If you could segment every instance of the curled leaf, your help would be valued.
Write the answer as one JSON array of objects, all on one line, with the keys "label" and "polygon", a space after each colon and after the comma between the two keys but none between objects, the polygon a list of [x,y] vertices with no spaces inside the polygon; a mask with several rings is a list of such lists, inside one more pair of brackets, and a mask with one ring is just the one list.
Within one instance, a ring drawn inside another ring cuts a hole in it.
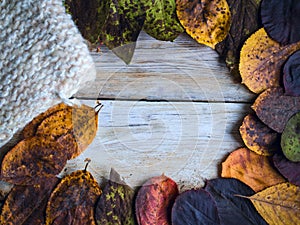
[{"label": "curled leaf", "polygon": [[64,167],[67,161],[67,154],[64,150],[63,146],[56,142],[50,142],[42,138],[38,137],[34,137],[27,139],[23,140],[20,142],[4,156],[1,167],[1,179],[2,179],[10,183],[22,185],[37,184],[42,180],[40,179],[51,178],[60,173]]},{"label": "curled leaf", "polygon": [[249,186],[256,192],[279,183],[285,182],[285,179],[275,170],[273,168],[269,161],[269,159],[265,156],[259,155],[253,152],[246,148],[241,148],[236,150],[230,154],[227,158],[222,164],[222,172],[221,176],[227,178],[235,178],[241,181]]},{"label": "curled leaf", "polygon": [[223,225],[232,224],[255,225],[268,225],[257,212],[252,204],[250,200],[238,197],[237,195],[244,195],[246,196],[255,194],[254,192],[250,187],[238,180],[234,179],[217,178],[206,182],[205,190],[209,192],[214,199],[216,203],[219,216],[220,220],[220,224],[225,224]]},{"label": "curled leaf", "polygon": [[134,193],[133,189],[124,183],[120,178],[119,174],[112,169],[111,172],[110,179],[105,186],[101,195],[96,205],[95,214],[95,220],[98,225],[105,225],[109,224],[120,225],[124,224],[129,225],[134,225],[133,201]]},{"label": "curled leaf", "polygon": [[277,151],[279,142],[278,141],[278,134],[263,123],[255,116],[250,114],[248,114],[244,119],[242,124],[239,130],[242,138],[246,146],[251,150],[257,153],[258,154],[268,156],[273,154],[276,149]]},{"label": "curled leaf", "polygon": [[257,210],[266,221],[271,225],[279,225],[296,224],[300,224],[300,187],[294,185],[289,183],[283,183],[268,188],[250,197],[249,198]]},{"label": "curled leaf", "polygon": [[265,91],[259,95],[252,106],[252,108],[256,113],[256,114],[260,120],[272,129],[278,132],[278,133],[282,133],[289,119],[296,113],[300,110],[300,97],[296,97],[288,96],[284,95],[282,88],[270,88]]},{"label": "curled leaf", "polygon": [[249,37],[244,44],[241,50],[239,68],[242,79],[242,83],[246,85],[251,91],[255,93],[259,93],[269,88],[274,87],[278,87],[280,79],[281,71],[283,65],[287,58],[294,52],[300,49],[300,42],[299,42],[285,46],[282,46],[277,42],[271,39],[267,34],[263,27]]},{"label": "curled leaf", "polygon": [[228,33],[230,26],[230,20],[231,14],[226,0],[203,0],[199,1],[193,0],[194,1],[184,0],[176,0],[177,15],[181,23],[185,29],[188,34],[198,42],[206,45],[212,48],[215,48],[215,45],[220,42],[225,38]]},{"label": "curled leaf", "polygon": [[300,2],[296,0],[262,0],[261,5],[261,20],[265,29],[270,37],[278,42],[283,45],[294,43],[300,41]]},{"label": "curled leaf", "polygon": [[287,95],[296,96],[300,96],[300,51],[298,51],[293,54],[293,55],[290,56],[284,65],[283,72],[283,81],[285,92]]},{"label": "curled leaf", "polygon": [[139,225],[154,224],[167,225],[171,224],[171,209],[174,202],[178,194],[178,188],[176,183],[171,179],[163,175],[162,176],[154,177],[145,182],[139,190],[137,195],[135,204],[137,221]]},{"label": "curled leaf", "polygon": [[101,190],[96,181],[93,177],[88,171],[84,170],[80,170],[72,173],[63,178],[51,194],[51,195],[47,204],[46,213],[46,225],[59,224],[71,225],[72,224],[86,224],[95,225],[94,211],[94,207],[98,198],[101,194]]},{"label": "curled leaf", "polygon": [[14,187],[7,197],[3,206],[0,218],[0,224],[7,224],[30,225],[40,225],[45,223],[45,212],[47,203],[51,193],[54,188],[60,179],[54,177],[53,178],[43,179],[40,183],[35,185],[17,186]]},{"label": "curled leaf", "polygon": [[172,224],[174,225],[191,224],[195,224],[216,225],[220,224],[219,219],[218,213],[215,201],[208,192],[202,189],[197,190],[191,190],[181,193],[176,199],[174,204],[172,208]]}]

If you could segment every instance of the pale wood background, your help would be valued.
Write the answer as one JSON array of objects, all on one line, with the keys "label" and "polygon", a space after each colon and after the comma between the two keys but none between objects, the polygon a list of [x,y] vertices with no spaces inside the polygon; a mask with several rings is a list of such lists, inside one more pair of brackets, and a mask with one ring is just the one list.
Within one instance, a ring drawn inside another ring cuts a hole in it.
[{"label": "pale wood background", "polygon": [[164,173],[178,182],[182,190],[192,187],[201,187],[205,179],[215,178],[219,175],[220,163],[230,152],[243,145],[238,132],[239,127],[244,116],[251,111],[250,107],[255,97],[243,86],[233,80],[226,67],[214,50],[199,44],[186,35],[181,35],[173,42],[167,42],[157,41],[143,32],[138,39],[135,53],[131,63],[127,65],[102,45],[100,53],[92,52],[93,57],[97,67],[97,79],[79,91],[75,96],[84,103],[94,106],[98,97],[104,106],[99,115],[99,128],[96,139],[82,155],[68,164],[66,172],[85,167],[83,160],[87,157],[92,159],[89,169],[98,180],[108,176],[111,167],[115,168],[128,183],[133,186],[141,185],[148,178]]}]

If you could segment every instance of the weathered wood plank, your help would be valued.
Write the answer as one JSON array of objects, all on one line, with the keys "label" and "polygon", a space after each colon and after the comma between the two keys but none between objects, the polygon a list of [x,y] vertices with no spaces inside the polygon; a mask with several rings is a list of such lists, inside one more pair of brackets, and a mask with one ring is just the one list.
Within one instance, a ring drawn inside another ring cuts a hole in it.
[{"label": "weathered wood plank", "polygon": [[127,65],[111,52],[107,48],[103,47],[100,53],[92,53],[97,69],[97,77],[95,81],[77,93],[74,97],[86,98],[125,99],[171,100],[180,101],[204,101],[249,102],[253,100],[254,96],[243,86],[235,82],[229,73],[224,62],[220,61],[216,52],[208,47],[198,44],[186,35],[181,35],[173,42],[163,42],[154,39],[142,32],[137,42],[136,50],[133,58],[131,64]]},{"label": "weathered wood plank", "polygon": [[[84,167],[84,158],[92,158],[89,169],[99,181],[103,175],[107,177],[111,167],[115,168],[128,183],[134,186],[140,185],[145,179],[164,173],[170,176],[186,188],[203,185],[203,180],[217,177],[221,162],[228,153],[243,145],[240,139],[238,131],[242,119],[249,110],[249,104],[217,103],[173,102],[120,101],[102,101],[104,106],[99,115],[99,129],[95,140],[82,155],[68,164],[68,171]],[[82,101],[90,105],[95,105],[95,101]]]}]

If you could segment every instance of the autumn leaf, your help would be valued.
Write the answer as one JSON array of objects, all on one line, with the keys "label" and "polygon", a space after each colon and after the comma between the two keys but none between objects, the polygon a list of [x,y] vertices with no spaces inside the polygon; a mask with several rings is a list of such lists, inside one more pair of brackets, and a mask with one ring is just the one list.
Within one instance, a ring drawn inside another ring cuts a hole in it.
[{"label": "autumn leaf", "polygon": [[178,194],[178,188],[176,183],[171,179],[163,175],[156,177],[154,177],[145,182],[141,188],[138,191],[135,204],[137,221],[139,225],[155,224],[166,225],[171,224],[171,209],[174,202]]},{"label": "autumn leaf", "polygon": [[33,137],[21,141],[4,156],[1,167],[1,179],[13,184],[22,185],[28,185],[39,184],[40,180],[47,178],[51,178],[60,173],[64,167],[67,161],[68,156],[67,152],[64,151],[63,146],[56,142],[51,142],[42,138],[38,137]]},{"label": "autumn leaf", "polygon": [[100,38],[106,46],[110,49],[120,58],[126,63],[129,64],[132,58],[136,44],[137,39],[139,34],[142,29],[145,19],[145,13],[142,2],[138,1],[128,0],[111,0],[109,4],[108,16],[107,17],[100,33]]},{"label": "autumn leaf", "polygon": [[287,58],[294,52],[300,49],[300,42],[286,46],[282,46],[278,43],[270,38],[267,34],[263,27],[249,37],[244,44],[241,50],[240,57],[240,61],[239,68],[242,79],[242,83],[246,85],[251,91],[255,93],[259,93],[269,88],[274,87],[278,87],[280,79],[281,71],[283,65]]},{"label": "autumn leaf", "polygon": [[12,190],[7,197],[3,206],[0,218],[0,224],[33,225],[40,225],[45,223],[45,212],[48,199],[52,191],[56,185],[58,183],[59,179],[55,177],[41,180],[39,184],[34,185],[20,186],[14,186]]},{"label": "autumn leaf", "polygon": [[90,1],[82,0],[78,0],[74,1],[70,0],[64,0],[65,8],[66,6],[66,11],[72,15],[72,18],[79,30],[83,37],[92,43],[96,43],[99,39],[99,35],[102,27],[106,19],[108,13],[109,1],[107,0],[88,0]]},{"label": "autumn leaf", "polygon": [[257,212],[250,200],[243,198],[238,197],[235,195],[242,195],[246,196],[255,194],[254,192],[250,187],[238,180],[235,179],[219,178],[211,180],[207,181],[206,185],[204,189],[211,195],[216,203],[217,208],[220,220],[220,224],[224,224],[225,225],[229,224],[234,225],[240,225],[241,223],[244,225],[268,225]]},{"label": "autumn leaf", "polygon": [[82,104],[81,106],[75,106],[69,107],[51,114],[47,117],[40,123],[38,127],[35,135],[45,139],[45,140],[56,141],[63,145],[67,151],[71,153],[68,159],[74,158],[81,154],[95,138],[98,127],[98,112],[95,111],[95,109],[86,105]]},{"label": "autumn leaf", "polygon": [[101,190],[96,181],[93,177],[88,171],[84,170],[78,170],[64,177],[51,194],[51,195],[47,204],[46,213],[46,225],[62,224],[66,225],[77,224],[83,224],[96,225],[94,217],[94,207],[98,198],[101,194]]},{"label": "autumn leaf", "polygon": [[214,200],[208,192],[202,189],[195,190],[193,189],[184,192],[179,195],[176,199],[174,204],[172,208],[172,224],[174,225],[191,224],[195,225],[199,224],[212,225],[219,225],[220,223],[217,209],[216,204]]},{"label": "autumn leaf", "polygon": [[239,130],[242,138],[246,146],[251,150],[257,153],[258,154],[268,156],[272,155],[278,148],[279,143],[278,139],[279,135],[278,134],[263,123],[255,116],[251,114],[248,114],[244,119],[242,124]]},{"label": "autumn leaf", "polygon": [[226,64],[230,71],[236,78],[240,79],[239,66],[240,51],[243,44],[250,35],[258,29],[259,25],[258,16],[259,6],[260,0],[250,0],[246,1],[240,0],[227,0],[228,4],[230,8],[231,16],[231,24],[230,28],[229,33],[224,40],[216,45],[216,50],[222,58],[224,58]]},{"label": "autumn leaf", "polygon": [[155,0],[153,1],[144,1],[144,7],[146,11],[146,16],[143,28],[148,34],[155,38],[159,40],[166,41],[173,41],[179,34],[184,32],[184,30],[179,22],[177,18],[176,11],[176,5],[175,0]]},{"label": "autumn leaf", "polygon": [[266,188],[274,185],[280,183],[285,182],[285,179],[275,170],[273,168],[269,160],[266,156],[259,155],[253,152],[246,148],[241,148],[232,152],[222,164],[222,171],[221,176],[227,178],[235,178],[241,181],[249,186],[256,192],[260,191]]},{"label": "autumn leaf", "polygon": [[252,106],[252,108],[256,113],[256,114],[260,120],[272,129],[278,132],[278,133],[282,133],[287,123],[291,116],[300,111],[300,97],[296,97],[288,96],[284,95],[282,88],[270,88],[265,91],[259,95]]},{"label": "autumn leaf", "polygon": [[300,187],[294,185],[289,183],[283,183],[268,188],[248,198],[250,199],[257,210],[261,215],[268,223],[270,225],[275,225],[300,224]]},{"label": "autumn leaf", "polygon": [[95,220],[98,225],[105,225],[109,224],[120,225],[124,224],[129,225],[134,225],[134,219],[133,204],[134,190],[123,182],[120,178],[120,175],[116,171],[112,169],[110,176],[110,180],[107,182],[99,199],[97,202],[95,212]]},{"label": "autumn leaf", "polygon": [[298,186],[300,186],[300,162],[293,162],[284,157],[282,154],[275,154],[272,159],[275,167],[289,182]]},{"label": "autumn leaf", "polygon": [[261,19],[262,23],[270,37],[278,42],[283,45],[294,43],[300,41],[300,16],[299,18],[300,12],[300,2],[296,0],[283,0],[285,1],[279,0],[262,0],[261,5]]},{"label": "autumn leaf", "polygon": [[300,96],[300,51],[298,51],[296,52],[288,58],[289,59],[285,62],[283,70],[283,82],[286,96],[287,95],[296,96]]},{"label": "autumn leaf", "polygon": [[215,0],[211,1],[205,0],[198,1],[194,0],[193,1],[185,0],[176,0],[176,4],[177,14],[179,20],[185,29],[188,34],[198,42],[206,45],[214,49],[216,44],[224,40],[229,31],[230,25],[230,20],[231,14],[226,0]]}]

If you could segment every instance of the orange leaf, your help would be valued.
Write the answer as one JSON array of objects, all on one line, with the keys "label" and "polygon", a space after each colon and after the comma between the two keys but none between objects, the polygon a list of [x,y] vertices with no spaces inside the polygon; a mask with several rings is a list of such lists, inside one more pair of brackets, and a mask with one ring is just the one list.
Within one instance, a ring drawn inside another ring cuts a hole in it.
[{"label": "orange leaf", "polygon": [[239,130],[242,138],[246,146],[251,150],[255,152],[260,155],[262,155],[269,156],[273,154],[276,149],[278,149],[278,134],[263,123],[255,116],[250,114],[248,114],[244,119],[242,124]]},{"label": "orange leaf", "polygon": [[246,184],[252,188],[255,192],[259,191],[276,184],[281,183],[286,181],[278,172],[274,170],[266,156],[259,155],[252,151],[246,148],[240,148],[230,154],[226,160],[222,164],[222,171],[221,176],[225,178],[234,178],[238,179]]},{"label": "orange leaf", "polygon": [[269,225],[285,225],[289,224],[292,225],[300,224],[300,187],[289,183],[283,183],[268,188],[250,197],[248,197],[252,202],[255,207],[262,217],[267,221]]},{"label": "orange leaf", "polygon": [[270,87],[275,87],[279,86],[280,77],[281,71],[282,66],[288,57],[294,52],[300,49],[300,42],[293,44],[282,46],[278,43],[270,38],[265,31],[264,28],[261,28],[247,39],[242,48],[240,56],[240,63],[239,68],[243,83],[254,93],[259,93]]},{"label": "orange leaf", "polygon": [[225,39],[229,31],[231,14],[226,0],[204,0],[198,1],[180,0],[176,0],[177,11],[177,15],[181,23],[186,30],[186,32],[198,42],[206,45],[212,48],[215,48],[215,45]]}]

